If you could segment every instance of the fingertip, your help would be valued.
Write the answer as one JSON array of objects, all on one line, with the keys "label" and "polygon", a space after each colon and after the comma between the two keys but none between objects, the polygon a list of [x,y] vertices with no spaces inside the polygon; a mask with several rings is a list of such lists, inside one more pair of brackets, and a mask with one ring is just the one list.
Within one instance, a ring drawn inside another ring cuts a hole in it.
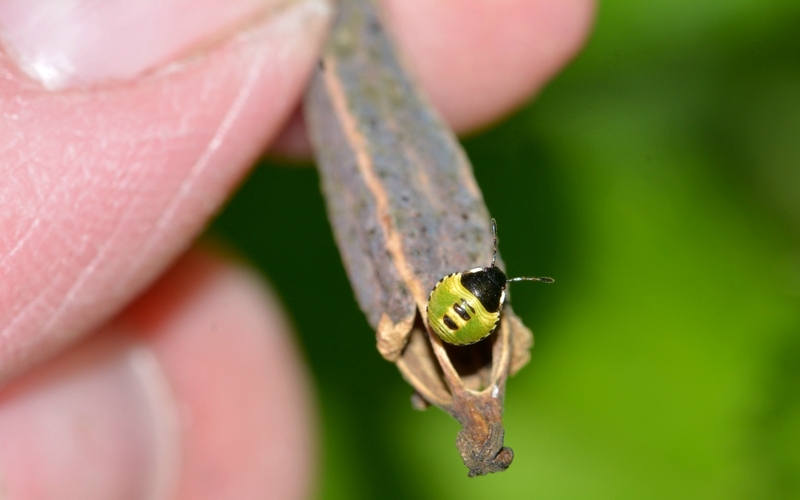
[{"label": "fingertip", "polygon": [[442,115],[457,132],[466,132],[496,120],[530,98],[576,54],[588,36],[594,13],[594,0],[508,0],[500,2],[488,0],[465,0],[458,2],[432,2],[424,0],[385,0],[384,6],[395,35],[419,80]]},{"label": "fingertip", "polygon": [[57,357],[53,361],[4,387],[0,394],[0,480],[3,494],[10,498],[165,498],[173,489],[178,468],[178,449],[179,441],[176,409],[164,374],[148,347],[117,331],[113,334],[96,336]]},{"label": "fingertip", "polygon": [[[542,88],[580,50],[590,31],[594,16],[595,0],[464,0],[452,2],[421,0],[385,0],[382,4],[387,22],[401,53],[432,104],[457,133],[469,132],[497,120],[523,103]],[[295,159],[307,158],[311,152],[301,117],[297,112],[272,145],[270,151],[274,156]]]},{"label": "fingertip", "polygon": [[280,133],[270,147],[269,152],[270,156],[278,160],[301,161],[310,157],[312,153],[310,144],[307,135],[305,120],[301,108],[298,107],[283,127]]},{"label": "fingertip", "polygon": [[123,316],[123,320],[142,336],[162,365],[180,407],[184,439],[182,472],[179,490],[180,498],[304,498],[309,492],[314,467],[313,438],[314,420],[309,379],[291,337],[291,331],[275,298],[248,269],[229,265],[207,253],[191,252]]},{"label": "fingertip", "polygon": [[0,220],[0,261],[5,272],[0,287],[0,382],[24,371],[107,320],[149,284],[183,251],[230,194],[295,107],[325,35],[331,9],[323,0],[290,2],[278,12],[185,59],[128,83],[52,92],[30,82],[11,67],[8,57],[0,53],[0,104],[6,119],[0,122],[0,135],[9,139],[0,150],[0,161],[8,172],[0,189],[4,215]]},{"label": "fingertip", "polygon": [[135,2],[120,0],[107,0],[99,4],[93,1],[47,2],[24,0],[7,0],[0,5],[0,40],[22,71],[49,89],[98,85],[112,81],[128,81],[148,71],[193,52],[245,24],[286,6],[283,0],[175,0],[168,2],[156,0],[139,0]]},{"label": "fingertip", "polygon": [[309,378],[291,339],[291,331],[277,301],[252,272],[208,253],[190,252],[137,302],[97,334],[0,391],[0,490],[11,498],[306,498],[312,489],[314,468],[314,416]]}]

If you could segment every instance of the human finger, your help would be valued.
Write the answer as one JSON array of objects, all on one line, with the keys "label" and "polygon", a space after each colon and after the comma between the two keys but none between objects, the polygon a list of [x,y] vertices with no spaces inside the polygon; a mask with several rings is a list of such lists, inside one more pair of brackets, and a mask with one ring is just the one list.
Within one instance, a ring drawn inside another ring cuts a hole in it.
[{"label": "human finger", "polygon": [[[573,57],[584,43],[592,24],[595,6],[594,0],[471,0],[448,1],[411,0],[385,0],[383,4],[386,20],[406,60],[432,103],[456,132],[468,132],[497,120],[531,97]],[[310,151],[301,114],[296,111],[271,149],[275,155],[290,157],[307,157]]]},{"label": "human finger", "polygon": [[313,412],[307,375],[300,361],[278,303],[251,272],[195,250],[183,258],[159,282],[102,331],[0,390],[0,481],[8,498],[306,498],[313,473]]},{"label": "human finger", "polygon": [[[4,109],[0,126],[0,165],[2,170],[0,228],[0,384],[98,326],[148,285],[193,239],[254,162],[294,107],[326,32],[331,7],[324,1],[247,0],[190,2],[122,1],[54,2],[5,1],[0,8],[0,30],[6,51],[0,55],[0,108]],[[50,20],[43,28],[25,30],[21,27],[40,19]],[[183,28],[188,19],[200,27],[187,34]],[[225,9],[241,3],[247,4],[232,16]],[[138,44],[149,47],[151,52],[130,49]],[[63,15],[51,20],[53,8]],[[198,18],[194,10],[209,10]],[[144,42],[155,36],[159,43]]]}]

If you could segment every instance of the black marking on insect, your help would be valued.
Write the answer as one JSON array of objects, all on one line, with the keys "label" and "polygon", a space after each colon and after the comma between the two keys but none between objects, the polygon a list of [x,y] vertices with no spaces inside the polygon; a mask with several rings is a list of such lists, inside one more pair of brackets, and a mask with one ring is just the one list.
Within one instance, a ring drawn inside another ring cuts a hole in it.
[{"label": "black marking on insect", "polygon": [[456,330],[459,328],[458,327],[449,316],[445,315],[444,315],[442,319],[443,323],[449,328],[452,330]]},{"label": "black marking on insect", "polygon": [[454,310],[463,320],[468,321],[472,318],[471,317],[467,312],[460,304],[456,303],[452,305]]}]

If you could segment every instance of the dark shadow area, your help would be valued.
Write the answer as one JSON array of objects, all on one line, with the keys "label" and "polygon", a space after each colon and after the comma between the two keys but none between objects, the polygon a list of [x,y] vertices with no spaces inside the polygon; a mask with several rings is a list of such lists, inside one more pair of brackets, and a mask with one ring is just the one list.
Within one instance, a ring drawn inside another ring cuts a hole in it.
[{"label": "dark shadow area", "polygon": [[[385,398],[395,395],[404,388],[411,392],[393,365],[383,360],[376,349],[374,334],[358,307],[347,279],[327,220],[315,170],[311,168],[289,167],[261,164],[211,226],[211,234],[219,236],[241,252],[265,274],[283,300],[297,331],[316,383],[325,427],[331,429],[329,403],[334,400],[340,416],[343,408],[346,413],[344,429],[336,427],[336,431],[346,433],[334,441],[346,441],[357,462],[345,466],[352,470],[367,498],[407,499],[420,497],[421,492],[403,477],[401,464],[396,463],[395,443],[387,438],[386,409],[395,406],[387,403]],[[338,461],[337,450],[327,447],[325,462]]]},{"label": "dark shadow area", "polygon": [[536,110],[534,102],[498,126],[463,142],[474,167],[477,180],[482,189],[491,215],[498,220],[498,250],[502,255],[507,276],[551,276],[557,281],[552,285],[537,283],[516,283],[509,286],[509,301],[524,321],[528,317],[543,317],[556,302],[567,299],[566,289],[580,280],[578,241],[581,235],[558,159],[552,156],[535,131]]},{"label": "dark shadow area", "polygon": [[498,337],[497,330],[488,337],[474,344],[465,346],[459,346],[443,343],[448,356],[453,366],[467,386],[473,390],[479,391],[484,389],[488,380],[490,379],[492,363],[492,349]]},{"label": "dark shadow area", "polygon": [[705,70],[716,91],[710,95],[696,125],[696,131],[705,149],[715,158],[716,176],[727,181],[739,198],[752,210],[762,216],[766,224],[780,224],[782,232],[796,243],[800,242],[797,229],[800,225],[800,119],[800,39],[800,16],[787,17],[770,31],[770,36],[747,40],[747,45],[740,41],[736,51],[726,47],[715,67]]}]

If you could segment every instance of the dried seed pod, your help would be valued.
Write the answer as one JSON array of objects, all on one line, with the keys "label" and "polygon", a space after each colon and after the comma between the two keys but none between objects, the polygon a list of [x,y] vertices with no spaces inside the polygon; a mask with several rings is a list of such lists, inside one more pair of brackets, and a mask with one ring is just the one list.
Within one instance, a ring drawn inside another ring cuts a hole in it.
[{"label": "dried seed pod", "polygon": [[464,347],[447,346],[426,328],[424,319],[429,293],[441,276],[491,259],[488,212],[468,161],[456,138],[426,102],[404,70],[370,0],[340,0],[337,16],[320,62],[310,82],[304,104],[305,116],[314,149],[332,228],[358,302],[376,333],[379,352],[388,360],[396,363],[403,376],[416,389],[415,407],[423,408],[422,399],[449,412],[463,427],[455,443],[472,476],[501,471],[509,466],[514,453],[503,445],[502,410],[506,378],[527,363],[533,335],[506,304],[499,327],[483,341]]}]

